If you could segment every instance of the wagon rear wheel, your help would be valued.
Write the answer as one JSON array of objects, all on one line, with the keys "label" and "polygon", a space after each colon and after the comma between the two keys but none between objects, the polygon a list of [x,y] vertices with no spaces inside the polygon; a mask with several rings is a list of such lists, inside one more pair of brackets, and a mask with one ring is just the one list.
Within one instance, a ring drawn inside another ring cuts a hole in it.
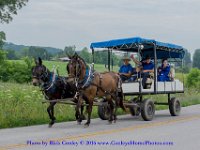
[{"label": "wagon rear wheel", "polygon": [[100,119],[104,120],[108,120],[110,115],[108,114],[110,114],[109,110],[108,103],[104,101],[101,101],[100,105],[98,107],[98,115]]},{"label": "wagon rear wheel", "polygon": [[155,106],[153,101],[149,99],[146,99],[142,102],[141,107],[141,114],[142,118],[146,121],[150,121],[154,118],[155,110]]},{"label": "wagon rear wheel", "polygon": [[176,116],[180,115],[181,107],[180,101],[176,98],[175,97],[171,98],[171,99],[169,103],[169,109],[171,116]]}]

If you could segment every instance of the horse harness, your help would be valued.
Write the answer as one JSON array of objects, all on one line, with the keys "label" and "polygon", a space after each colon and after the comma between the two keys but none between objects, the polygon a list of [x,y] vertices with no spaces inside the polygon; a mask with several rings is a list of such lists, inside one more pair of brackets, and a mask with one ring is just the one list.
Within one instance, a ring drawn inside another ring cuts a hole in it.
[{"label": "horse harness", "polygon": [[[81,59],[78,59],[78,61],[76,61],[75,70],[75,79],[76,89],[76,93],[74,97],[74,98],[76,101],[79,95],[80,95],[80,91],[82,91],[86,89],[90,86],[96,86],[97,88],[96,95],[98,95],[99,91],[101,91],[105,93],[107,95],[109,95],[114,96],[111,93],[111,91],[105,91],[102,87],[102,80],[103,78],[101,73],[97,72],[95,72],[92,65],[89,68],[89,72],[88,76],[86,73],[85,75],[83,79],[84,80],[79,81],[79,76],[81,75],[81,71],[82,65],[80,63]],[[96,74],[97,75],[99,76],[99,84],[96,84],[93,82]],[[84,61],[83,63],[85,63]]]},{"label": "horse harness", "polygon": [[[107,95],[111,95],[112,97],[111,91],[105,91],[102,87],[102,80],[103,78],[101,73],[93,71],[92,69],[92,72],[90,68],[89,75],[88,74],[87,78],[83,79],[82,82],[79,82],[77,90],[77,94],[79,95],[79,92],[85,90],[90,86],[94,86],[97,87],[96,95],[99,95],[97,94],[101,91],[105,93]],[[94,83],[93,81],[94,81],[95,76],[96,74],[99,78],[99,84]]]},{"label": "horse harness", "polygon": [[[67,84],[64,77],[61,77],[57,75],[56,74],[53,70],[53,72],[49,72],[47,68],[45,66],[45,69],[41,75],[39,76],[33,76],[33,78],[35,78],[39,80],[42,80],[44,82],[40,87],[42,92],[46,99],[50,99],[49,95],[50,95],[56,92],[56,90],[58,86],[58,85],[55,84],[58,82],[58,81],[63,83],[64,85],[64,86],[68,84],[68,82]],[[62,96],[64,94],[63,89],[62,92],[63,93]]]}]

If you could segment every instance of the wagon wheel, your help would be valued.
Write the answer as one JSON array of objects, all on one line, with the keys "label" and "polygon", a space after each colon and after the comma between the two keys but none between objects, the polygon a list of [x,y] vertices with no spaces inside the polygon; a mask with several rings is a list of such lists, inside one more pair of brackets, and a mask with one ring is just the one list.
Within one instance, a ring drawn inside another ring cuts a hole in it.
[{"label": "wagon wheel", "polygon": [[[140,107],[134,106],[129,106],[129,110],[132,116],[139,116],[140,114]],[[134,98],[129,102],[132,103],[137,103],[138,98]]]},{"label": "wagon wheel", "polygon": [[176,116],[180,115],[181,107],[180,101],[174,97],[172,98],[171,99],[169,103],[169,109],[171,116]]},{"label": "wagon wheel", "polygon": [[100,103],[99,107],[98,105],[98,114],[100,119],[104,120],[108,120],[110,115],[109,108],[108,109],[108,104],[109,103],[105,102],[105,100],[102,100]]},{"label": "wagon wheel", "polygon": [[142,102],[141,107],[141,114],[142,118],[146,121],[150,121],[154,118],[155,110],[155,106],[153,101],[149,99],[146,99]]}]

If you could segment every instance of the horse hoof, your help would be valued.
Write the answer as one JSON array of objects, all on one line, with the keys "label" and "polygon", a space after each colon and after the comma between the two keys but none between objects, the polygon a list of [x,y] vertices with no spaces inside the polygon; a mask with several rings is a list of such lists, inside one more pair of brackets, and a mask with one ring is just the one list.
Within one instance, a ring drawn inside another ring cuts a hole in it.
[{"label": "horse hoof", "polygon": [[116,120],[114,120],[114,123],[116,123]]},{"label": "horse hoof", "polygon": [[108,124],[111,125],[112,123],[112,121],[108,121]]},{"label": "horse hoof", "polygon": [[81,125],[81,122],[77,121],[77,125]]},{"label": "horse hoof", "polygon": [[87,124],[86,122],[84,125],[84,128],[88,128],[89,126],[88,122]]},{"label": "horse hoof", "polygon": [[50,128],[54,125],[55,121],[56,120],[52,120],[49,124],[49,128]]}]

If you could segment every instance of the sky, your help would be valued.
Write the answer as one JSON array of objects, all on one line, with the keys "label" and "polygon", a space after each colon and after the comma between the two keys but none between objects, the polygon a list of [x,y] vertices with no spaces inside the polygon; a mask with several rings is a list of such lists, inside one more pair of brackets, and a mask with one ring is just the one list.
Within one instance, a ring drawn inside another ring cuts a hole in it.
[{"label": "sky", "polygon": [[91,42],[101,41],[122,38],[126,38],[138,36],[140,37],[154,39],[164,42],[172,43],[183,46],[193,53],[195,49],[200,48],[200,0],[120,0],[30,0],[25,7],[18,11],[18,15],[13,16],[13,21],[8,24],[0,24],[0,31],[5,31],[7,38],[7,42],[12,42],[16,44],[39,46],[49,46],[64,49],[65,46],[76,45],[76,48],[80,50],[84,47],[89,47]]}]

